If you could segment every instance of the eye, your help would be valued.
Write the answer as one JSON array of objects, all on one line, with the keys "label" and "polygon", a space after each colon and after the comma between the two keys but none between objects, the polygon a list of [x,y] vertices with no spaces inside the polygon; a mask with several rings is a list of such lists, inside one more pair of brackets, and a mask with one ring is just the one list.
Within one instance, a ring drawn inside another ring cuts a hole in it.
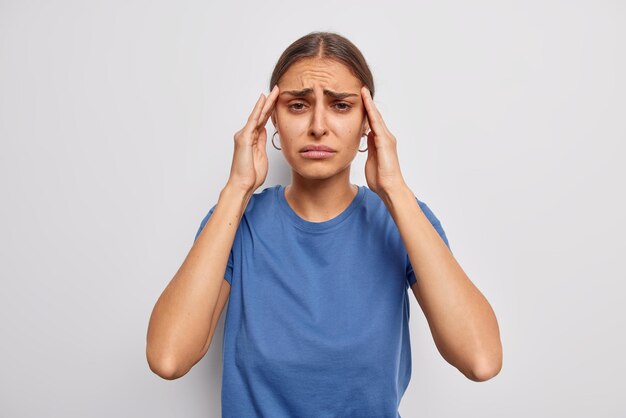
[{"label": "eye", "polygon": [[[348,103],[342,102],[338,102],[332,105],[341,112],[344,113],[350,110],[353,107]],[[287,106],[289,109],[299,113],[304,110],[306,104],[301,102],[296,102]]]},{"label": "eye", "polygon": [[287,106],[289,107],[287,108],[297,111],[303,110],[303,107],[299,107],[299,106],[303,106],[306,104],[299,102],[295,102],[297,103],[293,103]]},{"label": "eye", "polygon": [[350,104],[342,102],[338,102],[340,103],[336,103],[335,106],[343,106],[345,107],[340,107],[338,108],[340,111],[345,112],[349,110],[352,106]]}]

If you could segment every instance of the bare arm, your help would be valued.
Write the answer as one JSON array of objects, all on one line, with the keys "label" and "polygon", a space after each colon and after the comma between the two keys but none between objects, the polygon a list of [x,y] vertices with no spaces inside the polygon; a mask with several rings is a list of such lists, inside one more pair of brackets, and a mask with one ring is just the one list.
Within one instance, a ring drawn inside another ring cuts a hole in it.
[{"label": "bare arm", "polygon": [[502,350],[497,319],[489,303],[464,272],[445,243],[421,209],[416,198],[405,182],[401,172],[397,150],[397,139],[389,130],[375,104],[367,87],[363,85],[361,92],[368,122],[372,129],[368,134],[368,158],[366,162],[365,172],[368,185],[384,202],[399,230],[417,280],[412,286],[416,298],[425,314],[436,345],[444,359],[461,371],[469,379],[477,381],[487,380],[499,373],[502,363]]},{"label": "bare arm", "polygon": [[166,379],[175,379],[187,373],[205,354],[209,347],[213,332],[229,293],[230,287],[224,275],[238,225],[251,194],[247,194],[226,186],[222,191],[213,213],[193,245],[181,266],[159,298],[153,310],[148,327],[146,355],[150,367],[153,372]]},{"label": "bare arm", "polygon": [[467,276],[419,206],[412,191],[407,188],[398,188],[396,192],[387,195],[385,202],[398,227],[418,281],[412,285],[413,292],[428,321],[436,345],[444,359],[461,371],[468,378],[475,381],[488,380],[499,372],[502,366],[502,349],[496,316],[487,300]]},{"label": "bare arm", "polygon": [[230,285],[223,279],[237,230],[248,203],[254,192],[265,180],[268,169],[266,146],[267,133],[265,125],[273,110],[280,90],[276,85],[267,98],[261,93],[244,127],[234,134],[234,150],[229,179],[226,186],[221,192],[215,208],[178,271],[159,298],[153,310],[148,327],[146,354],[151,371],[166,379],[176,379],[186,374],[207,352],[218,320],[230,292]]}]

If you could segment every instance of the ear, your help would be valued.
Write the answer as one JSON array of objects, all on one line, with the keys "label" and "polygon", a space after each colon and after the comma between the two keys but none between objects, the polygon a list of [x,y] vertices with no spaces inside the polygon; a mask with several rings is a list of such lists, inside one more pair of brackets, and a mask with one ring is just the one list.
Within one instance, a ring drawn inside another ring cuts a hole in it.
[{"label": "ear", "polygon": [[275,115],[276,111],[274,110],[273,109],[271,116],[271,120],[274,127],[275,129],[276,127],[276,119]]}]

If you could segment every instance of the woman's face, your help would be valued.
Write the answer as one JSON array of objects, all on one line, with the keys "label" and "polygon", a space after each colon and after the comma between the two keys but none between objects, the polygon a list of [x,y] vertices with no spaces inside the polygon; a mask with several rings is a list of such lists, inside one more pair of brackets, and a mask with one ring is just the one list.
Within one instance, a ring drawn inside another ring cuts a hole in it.
[{"label": "woman's face", "polygon": [[[363,83],[353,75],[345,65],[336,61],[308,57],[291,65],[278,81],[280,93],[271,119],[280,137],[280,146],[285,157],[292,168],[303,177],[319,179],[331,177],[347,168],[355,157],[360,144],[362,135],[369,130],[366,114],[360,91]],[[303,154],[302,148],[309,145],[324,145],[334,150],[328,158],[311,158],[316,155]]]}]

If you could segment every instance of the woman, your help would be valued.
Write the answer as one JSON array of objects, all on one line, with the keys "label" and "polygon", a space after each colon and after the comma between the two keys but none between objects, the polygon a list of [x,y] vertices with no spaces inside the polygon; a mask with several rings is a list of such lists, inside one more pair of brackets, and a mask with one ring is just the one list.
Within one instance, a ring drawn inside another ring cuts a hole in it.
[{"label": "woman", "polygon": [[[185,375],[207,352],[223,308],[228,301],[223,344],[222,414],[226,417],[398,417],[398,406],[411,377],[408,289],[409,285],[427,317],[435,342],[443,357],[473,381],[487,380],[499,372],[502,354],[497,322],[491,307],[454,259],[441,223],[425,203],[418,200],[405,182],[398,161],[396,141],[373,102],[374,87],[372,75],[360,51],[347,39],[335,33],[313,32],[297,40],[284,51],[272,73],[269,96],[261,94],[244,127],[234,135],[234,152],[229,180],[197,230],[195,242],[180,269],[160,297],[149,321],[147,356],[152,371],[169,380]],[[287,186],[278,185],[253,193],[264,183],[268,169],[265,126],[269,117],[276,130],[271,141],[292,167],[292,183]],[[350,184],[350,166],[358,151],[368,152],[365,170],[368,187]]]}]

